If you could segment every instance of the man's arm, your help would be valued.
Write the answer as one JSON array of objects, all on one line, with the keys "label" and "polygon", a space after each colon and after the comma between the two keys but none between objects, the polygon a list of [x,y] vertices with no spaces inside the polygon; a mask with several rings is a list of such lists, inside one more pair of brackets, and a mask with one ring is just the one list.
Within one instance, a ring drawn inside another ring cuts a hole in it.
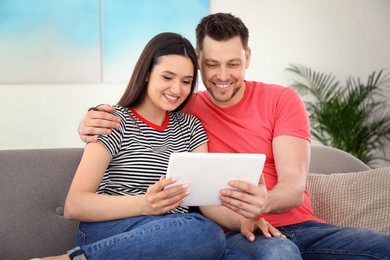
[{"label": "man's arm", "polygon": [[100,105],[93,108],[88,111],[80,123],[78,131],[81,140],[85,142],[96,142],[98,138],[96,135],[106,135],[111,134],[111,128],[119,128],[120,119],[112,114],[116,109],[108,105]]},{"label": "man's arm", "polygon": [[263,219],[257,216],[267,213],[275,214],[283,212],[301,205],[303,201],[310,159],[310,142],[304,139],[291,136],[278,136],[273,141],[273,149],[276,171],[278,175],[278,182],[272,190],[266,191],[263,175],[258,186],[247,183],[238,181],[230,181],[229,184],[233,187],[246,191],[246,193],[236,191],[229,189],[225,189],[221,190],[221,197],[222,204],[226,207],[201,207],[201,210],[204,215],[222,226],[232,230],[240,230],[243,235],[250,241],[255,241],[254,231],[260,228],[266,237],[276,236],[283,237],[280,232]]},{"label": "man's arm", "polygon": [[273,151],[276,170],[278,178],[278,182],[274,188],[268,192],[267,202],[264,211],[267,213],[280,213],[299,206],[304,202],[304,193],[306,185],[310,162],[310,142],[304,139],[291,136],[278,136],[273,141]]},{"label": "man's arm", "polygon": [[261,183],[257,186],[238,181],[231,181],[229,184],[234,187],[247,192],[244,193],[224,188],[221,192],[221,200],[224,206],[247,218],[256,218],[258,215],[266,213],[280,213],[301,205],[303,201],[310,159],[310,142],[304,139],[291,136],[278,136],[273,141],[273,151],[276,170],[278,177],[278,181],[274,188],[266,192],[264,189],[264,183]]}]

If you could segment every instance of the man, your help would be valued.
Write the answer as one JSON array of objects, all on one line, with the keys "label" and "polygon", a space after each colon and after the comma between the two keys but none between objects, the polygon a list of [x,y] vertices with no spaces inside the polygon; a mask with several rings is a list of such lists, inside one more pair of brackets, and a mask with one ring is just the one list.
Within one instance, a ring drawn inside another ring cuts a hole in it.
[{"label": "man", "polygon": [[[264,177],[257,186],[237,181],[230,181],[231,186],[246,191],[246,193],[225,189],[221,191],[222,207],[211,207],[202,211],[204,215],[231,231],[226,233],[227,247],[249,252],[256,258],[280,259],[285,258],[324,259],[372,258],[379,259],[390,259],[390,249],[386,248],[390,241],[390,235],[362,229],[337,227],[325,223],[313,215],[309,194],[306,190],[306,179],[308,172],[310,157],[310,125],[304,105],[297,94],[289,88],[257,82],[244,81],[245,71],[249,66],[251,51],[248,45],[249,31],[240,19],[229,14],[217,13],[203,18],[196,29],[197,52],[202,79],[207,91],[198,93],[184,111],[198,117],[203,124],[209,139],[209,152],[251,153],[264,153],[268,157],[263,172]],[[109,128],[116,127],[117,119],[108,113],[91,111],[85,117],[78,130],[83,141],[95,141],[96,137],[89,134],[110,134]],[[290,240],[279,237],[272,237],[265,227],[270,225],[275,227]],[[100,111],[113,112],[109,105],[99,106]]]}]

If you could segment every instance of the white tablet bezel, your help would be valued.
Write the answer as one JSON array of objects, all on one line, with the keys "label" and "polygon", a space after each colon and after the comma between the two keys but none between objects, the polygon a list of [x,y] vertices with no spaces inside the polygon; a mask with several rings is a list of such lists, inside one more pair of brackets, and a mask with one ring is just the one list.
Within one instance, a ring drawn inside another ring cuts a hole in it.
[{"label": "white tablet bezel", "polygon": [[181,205],[186,206],[214,206],[221,205],[220,196],[220,190],[223,188],[233,188],[227,184],[231,180],[238,180],[257,185],[263,170],[266,157],[265,154],[233,153],[172,153],[170,157],[166,178],[177,176],[178,181],[166,187],[181,184],[188,184],[190,192]]}]

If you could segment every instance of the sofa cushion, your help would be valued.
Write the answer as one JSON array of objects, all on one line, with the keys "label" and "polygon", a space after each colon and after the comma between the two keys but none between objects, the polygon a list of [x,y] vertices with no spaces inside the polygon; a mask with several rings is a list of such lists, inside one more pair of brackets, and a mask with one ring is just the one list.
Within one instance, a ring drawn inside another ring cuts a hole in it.
[{"label": "sofa cushion", "polygon": [[308,177],[308,191],[312,200],[313,210],[317,217],[324,219],[328,223],[341,226],[347,226],[370,229],[387,233],[390,233],[390,166],[383,168],[378,168],[360,172],[340,173],[328,174],[310,173]]}]

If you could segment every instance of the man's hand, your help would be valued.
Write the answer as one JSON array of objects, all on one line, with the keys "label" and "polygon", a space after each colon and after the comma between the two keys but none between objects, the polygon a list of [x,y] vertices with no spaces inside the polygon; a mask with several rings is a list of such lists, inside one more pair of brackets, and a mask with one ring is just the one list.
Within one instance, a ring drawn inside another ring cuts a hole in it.
[{"label": "man's hand", "polygon": [[111,128],[119,128],[119,124],[120,120],[119,118],[111,114],[116,110],[109,105],[100,105],[89,110],[84,117],[79,126],[78,132],[81,140],[85,142],[94,142],[98,140],[98,135],[106,135],[111,134]]},{"label": "man's hand", "polygon": [[222,205],[228,208],[244,217],[249,219],[253,219],[263,213],[264,208],[266,204],[267,196],[267,190],[265,184],[263,174],[258,185],[253,185],[245,182],[239,181],[229,181],[229,185],[242,191],[240,191],[229,189],[222,189],[220,193],[221,194],[220,198]]},{"label": "man's hand", "polygon": [[263,234],[266,238],[277,237],[281,237],[285,238],[285,236],[279,232],[279,230],[274,227],[265,220],[262,218],[258,218],[256,219],[243,219],[241,223],[241,234],[246,237],[249,241],[253,242],[255,239],[255,234],[254,234],[256,230],[261,230]]}]

